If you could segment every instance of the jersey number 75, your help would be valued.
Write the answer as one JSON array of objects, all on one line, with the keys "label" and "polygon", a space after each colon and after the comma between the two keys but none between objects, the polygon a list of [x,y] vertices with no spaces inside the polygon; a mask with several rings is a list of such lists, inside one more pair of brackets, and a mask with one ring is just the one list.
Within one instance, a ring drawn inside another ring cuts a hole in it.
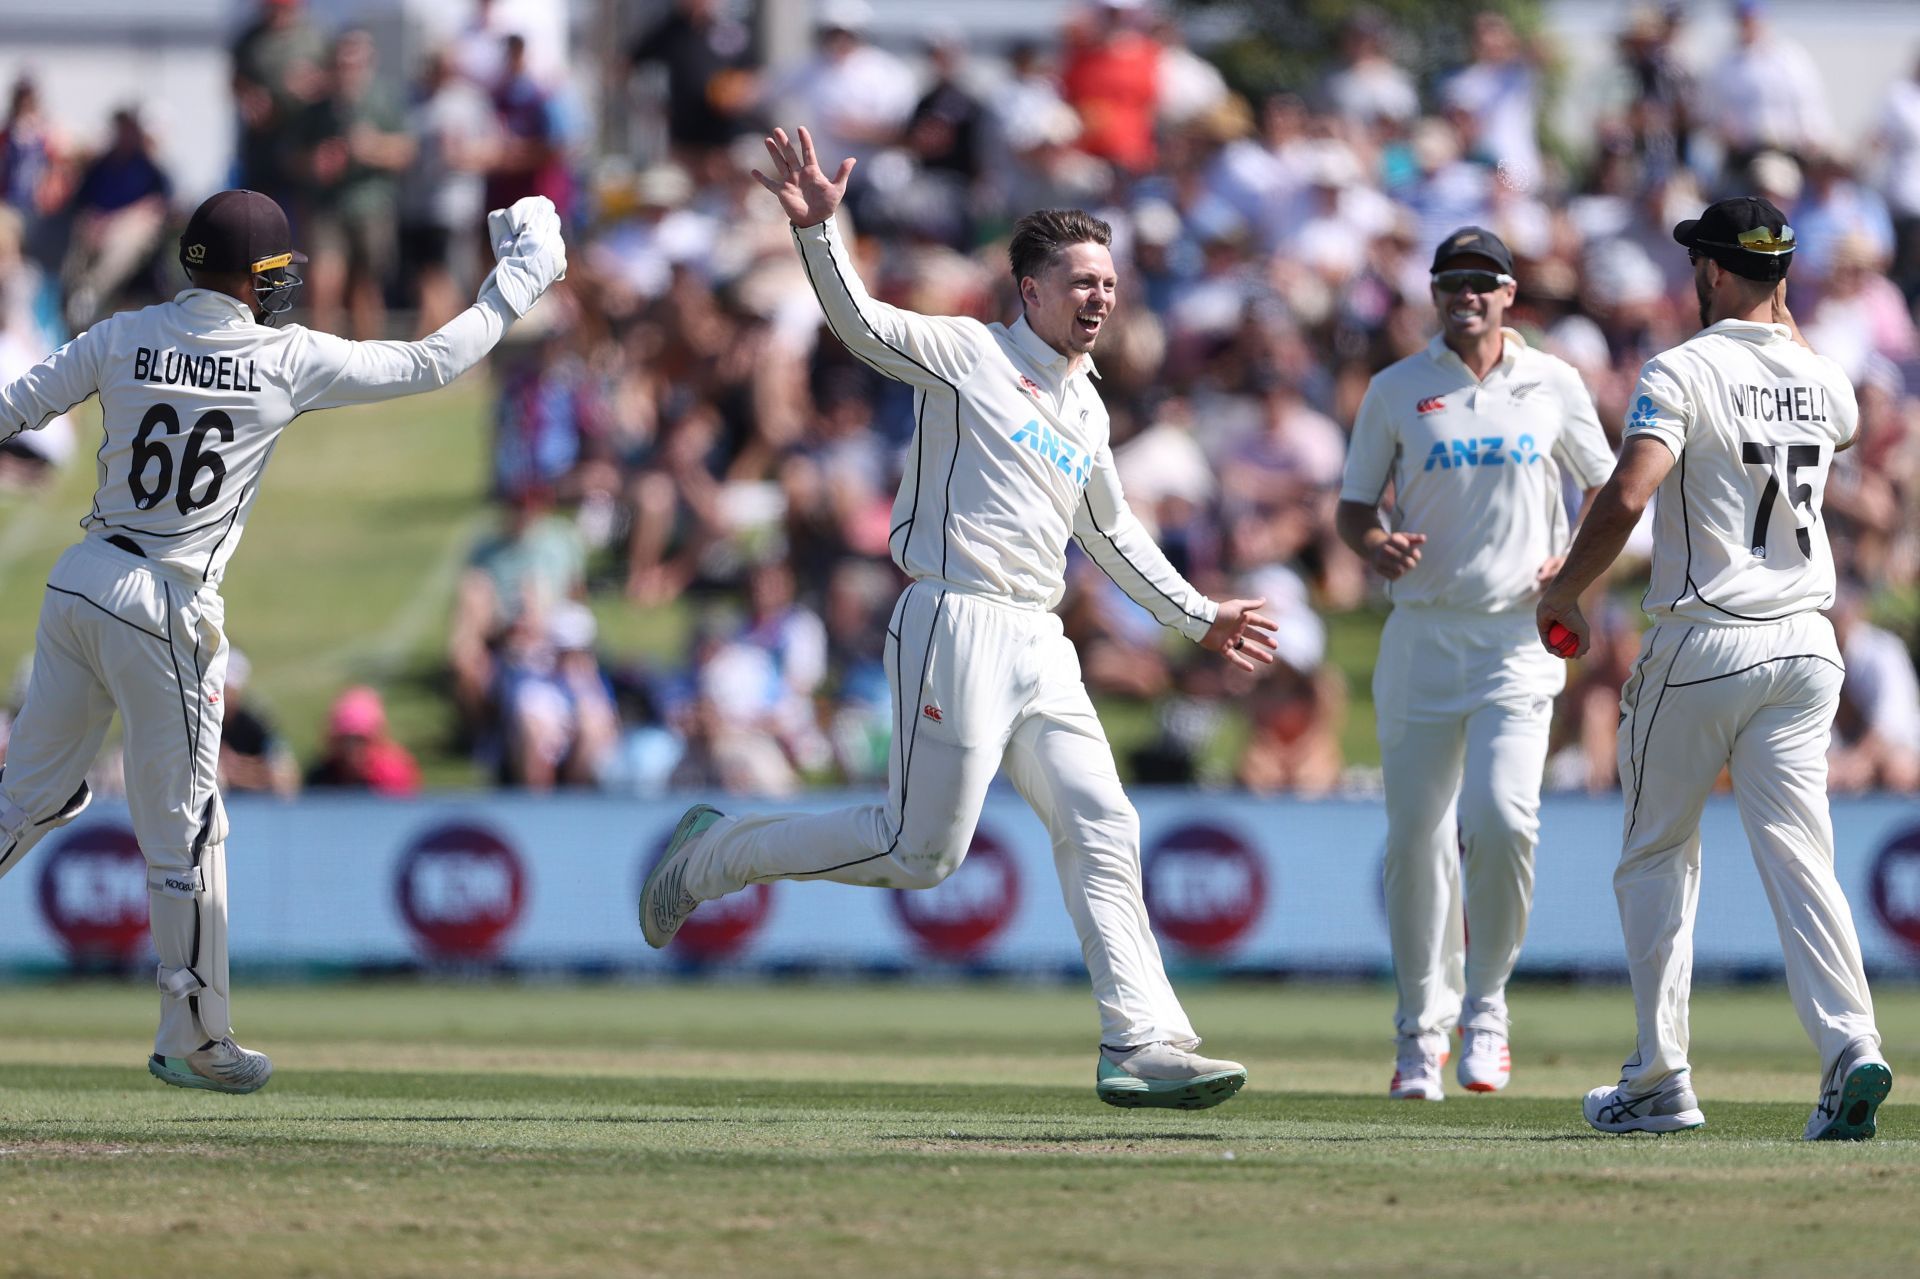
[{"label": "jersey number 75", "polygon": [[[1821,460],[1821,446],[1814,444],[1785,445],[1752,441],[1742,441],[1742,461],[1749,465],[1766,467],[1767,479],[1754,512],[1749,543],[1754,557],[1764,559],[1767,554],[1772,516],[1784,471],[1789,501],[1809,514],[1809,524],[1819,517],[1812,511],[1813,485],[1797,483],[1797,473],[1802,467],[1817,466]],[[1796,540],[1804,557],[1812,554],[1809,527],[1796,524]]]}]

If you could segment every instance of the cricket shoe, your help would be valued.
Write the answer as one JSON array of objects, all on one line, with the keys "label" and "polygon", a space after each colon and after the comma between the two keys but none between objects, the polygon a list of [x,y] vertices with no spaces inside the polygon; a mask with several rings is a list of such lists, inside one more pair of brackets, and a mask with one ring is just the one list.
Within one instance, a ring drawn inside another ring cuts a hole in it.
[{"label": "cricket shoe", "polygon": [[235,1094],[245,1094],[257,1091],[269,1081],[273,1068],[270,1058],[263,1053],[242,1048],[229,1036],[209,1043],[183,1057],[165,1056],[156,1052],[149,1058],[149,1073],[169,1085]]},{"label": "cricket shoe", "polygon": [[1096,1091],[1101,1100],[1118,1107],[1202,1109],[1218,1105],[1233,1096],[1247,1081],[1247,1069],[1237,1062],[1207,1058],[1171,1042],[1159,1041],[1131,1049],[1101,1049],[1096,1076]]},{"label": "cricket shoe", "polygon": [[660,858],[654,863],[643,885],[638,902],[638,916],[646,942],[655,949],[666,947],[700,902],[683,887],[689,863],[685,853],[688,845],[723,816],[717,809],[705,804],[695,804],[683,814]]},{"label": "cricket shoe", "polygon": [[1449,1057],[1443,1035],[1400,1035],[1397,1041],[1396,1068],[1389,1086],[1389,1098],[1401,1100],[1443,1101],[1444,1097],[1441,1079],[1441,1071]]},{"label": "cricket shoe", "polygon": [[1652,1132],[1664,1133],[1704,1127],[1705,1119],[1686,1075],[1675,1076],[1653,1092],[1636,1096],[1628,1094],[1620,1083],[1592,1089],[1583,1099],[1583,1112],[1590,1125],[1597,1130],[1608,1133]]},{"label": "cricket shoe", "polygon": [[1504,1089],[1510,1080],[1511,1070],[1510,1046],[1506,1035],[1498,1030],[1469,1028],[1463,1031],[1461,1053],[1456,1069],[1457,1078],[1462,1087],[1471,1092],[1490,1093]]},{"label": "cricket shoe", "polygon": [[1876,1134],[1876,1110],[1889,1094],[1892,1083],[1891,1069],[1870,1040],[1854,1040],[1826,1072],[1821,1087],[1821,1096],[1805,1128],[1805,1141],[1867,1140]]}]

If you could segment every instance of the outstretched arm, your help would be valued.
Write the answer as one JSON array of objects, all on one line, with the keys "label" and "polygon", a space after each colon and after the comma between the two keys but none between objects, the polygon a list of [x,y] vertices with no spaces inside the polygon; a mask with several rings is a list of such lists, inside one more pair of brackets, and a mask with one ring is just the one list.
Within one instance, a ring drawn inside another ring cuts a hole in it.
[{"label": "outstretched arm", "polygon": [[10,382],[0,386],[0,443],[27,430],[37,430],[54,417],[93,394],[98,389],[99,375],[98,361],[99,341],[89,329]]},{"label": "outstretched arm", "polygon": [[498,259],[495,270],[487,278],[475,303],[435,332],[416,342],[388,341],[351,342],[329,334],[307,331],[308,357],[300,362],[293,403],[297,412],[382,401],[444,387],[475,365],[496,345],[515,318],[526,313],[551,284],[565,276],[566,258],[557,214],[546,197],[528,197],[508,209],[489,213],[489,234]]},{"label": "outstretched arm", "polygon": [[809,279],[835,337],[852,352],[883,375],[926,389],[953,388],[976,364],[980,327],[976,321],[957,317],[928,317],[879,302],[867,294],[832,220],[843,198],[855,161],[847,157],[831,179],[820,167],[808,130],[800,128],[797,147],[780,128],[763,140],[774,162],[774,177],[754,170],[754,177],[775,196],[793,226],[793,235]]},{"label": "outstretched arm", "polygon": [[1169,561],[1138,520],[1124,498],[1109,451],[1100,450],[1075,517],[1074,534],[1083,549],[1121,589],[1159,621],[1244,669],[1253,670],[1255,662],[1272,663],[1274,644],[1269,635],[1275,623],[1256,612],[1264,600],[1231,600],[1218,604],[1187,582]]}]

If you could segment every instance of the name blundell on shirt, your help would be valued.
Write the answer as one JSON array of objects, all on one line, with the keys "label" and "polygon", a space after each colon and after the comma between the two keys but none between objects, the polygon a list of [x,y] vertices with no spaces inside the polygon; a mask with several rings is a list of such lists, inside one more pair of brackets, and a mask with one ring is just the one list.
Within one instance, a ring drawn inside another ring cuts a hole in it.
[{"label": "name blundell on shirt", "polygon": [[264,388],[258,383],[254,360],[222,355],[195,355],[170,349],[156,349],[142,346],[135,349],[133,380],[168,385],[187,385],[199,388],[259,392]]},{"label": "name blundell on shirt", "polygon": [[1734,415],[1767,422],[1798,421],[1823,423],[1827,421],[1828,393],[1824,387],[1804,385],[1784,384],[1768,386],[1748,384],[1727,386],[1727,392]]}]

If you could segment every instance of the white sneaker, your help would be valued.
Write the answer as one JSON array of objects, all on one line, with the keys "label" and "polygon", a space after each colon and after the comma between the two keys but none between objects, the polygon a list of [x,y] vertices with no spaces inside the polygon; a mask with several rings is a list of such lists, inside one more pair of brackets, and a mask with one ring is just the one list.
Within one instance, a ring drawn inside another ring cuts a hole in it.
[{"label": "white sneaker", "polygon": [[1391,1099],[1437,1101],[1445,1100],[1440,1074],[1449,1056],[1444,1035],[1400,1035],[1397,1040],[1396,1069],[1389,1086],[1389,1095]]},{"label": "white sneaker", "polygon": [[1490,1029],[1467,1029],[1462,1032],[1462,1053],[1456,1068],[1458,1082],[1468,1091],[1483,1093],[1497,1092],[1505,1088],[1510,1080],[1511,1070],[1510,1046],[1506,1034]]},{"label": "white sneaker", "polygon": [[1889,1094],[1892,1083],[1891,1068],[1869,1040],[1855,1040],[1828,1069],[1823,1078],[1820,1097],[1803,1134],[1805,1140],[1867,1140],[1876,1134],[1876,1110]]},{"label": "white sneaker", "polygon": [[1583,1111],[1588,1123],[1597,1130],[1609,1133],[1649,1132],[1664,1133],[1703,1127],[1706,1121],[1685,1074],[1675,1076],[1654,1092],[1632,1097],[1618,1084],[1594,1088],[1584,1098]]},{"label": "white sneaker", "polygon": [[173,1086],[242,1094],[257,1091],[269,1081],[274,1068],[267,1054],[242,1048],[230,1036],[210,1043],[182,1057],[171,1057],[155,1053],[149,1058],[148,1069],[153,1076]]},{"label": "white sneaker", "polygon": [[1100,1099],[1114,1106],[1201,1109],[1217,1105],[1233,1096],[1247,1081],[1246,1067],[1237,1062],[1203,1057],[1185,1046],[1166,1041],[1158,1041],[1131,1049],[1111,1050],[1103,1047],[1097,1064],[1096,1091]]}]

